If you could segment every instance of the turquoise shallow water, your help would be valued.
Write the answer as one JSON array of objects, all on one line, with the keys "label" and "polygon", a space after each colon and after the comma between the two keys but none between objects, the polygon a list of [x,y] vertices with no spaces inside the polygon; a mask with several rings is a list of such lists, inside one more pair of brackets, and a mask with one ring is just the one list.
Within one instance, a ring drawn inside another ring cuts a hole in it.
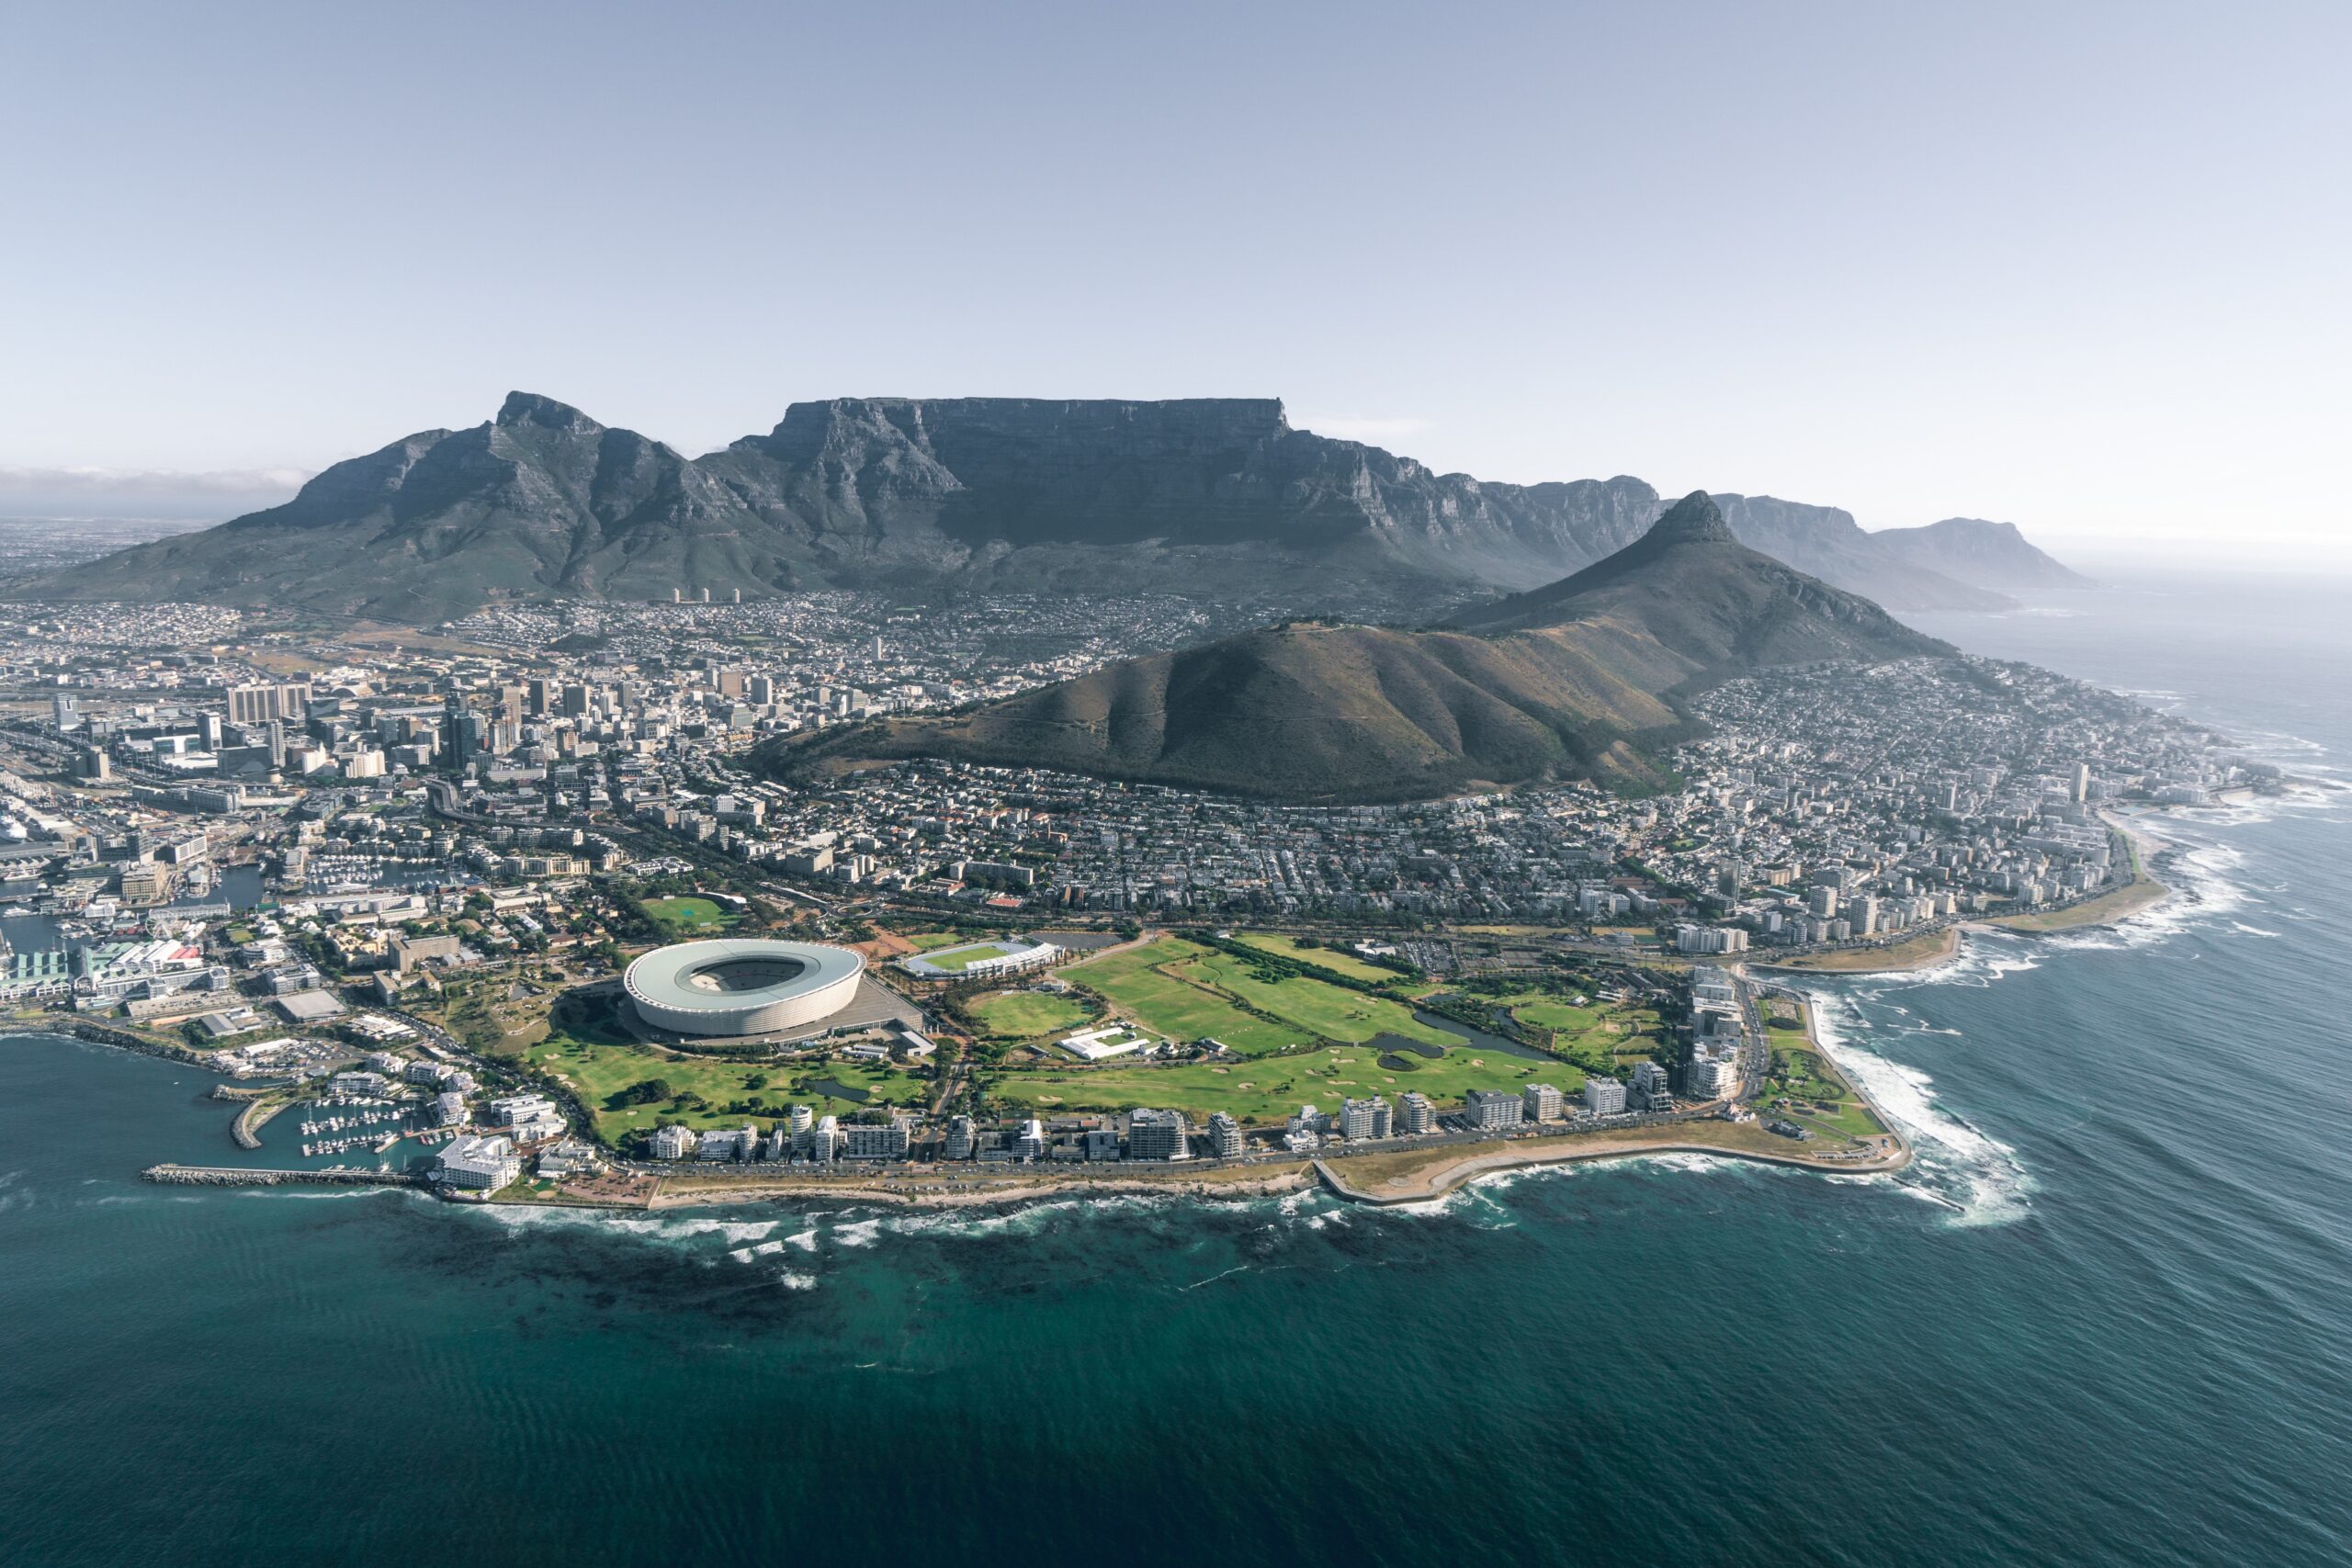
[{"label": "turquoise shallow water", "polygon": [[[1209,1208],[1155,1201],[944,1217],[835,1208],[628,1219],[461,1211],[402,1193],[179,1192],[138,1183],[148,1162],[225,1157],[227,1117],[187,1070],[57,1039],[0,1041],[0,1563],[401,1562],[452,1555],[571,1562],[978,1560],[1103,1552],[1131,1562],[2324,1563],[2352,1558],[2352,1189],[2341,958],[2352,935],[2351,808],[2330,798],[2160,825],[2181,843],[2189,898],[2119,933],[1990,943],[1933,978],[1849,981],[1831,994],[1841,1052],[1919,1137],[1920,1163],[1899,1178],[1839,1179],[1684,1157],[1511,1178],[1414,1213],[1350,1211],[1318,1196]],[[2318,768],[2352,752],[2352,716],[2323,675],[2290,682],[2305,622],[2252,589],[2157,637],[2138,597],[2087,615],[1939,624],[1931,630],[2167,696]]]}]

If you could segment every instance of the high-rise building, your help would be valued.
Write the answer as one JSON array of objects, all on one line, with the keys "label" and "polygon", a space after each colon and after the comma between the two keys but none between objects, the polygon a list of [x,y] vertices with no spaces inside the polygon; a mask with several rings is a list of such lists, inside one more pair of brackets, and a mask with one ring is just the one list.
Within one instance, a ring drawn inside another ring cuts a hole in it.
[{"label": "high-rise building", "polygon": [[1599,1116],[1622,1114],[1627,1108],[1626,1085],[1614,1077],[1594,1077],[1587,1079],[1584,1090],[1585,1107],[1589,1113]]},{"label": "high-rise building", "polygon": [[1182,1160],[1190,1157],[1188,1129],[1185,1117],[1180,1111],[1137,1109],[1130,1112],[1127,1146],[1128,1158],[1156,1160]]},{"label": "high-rise building", "polygon": [[227,717],[231,724],[258,726],[275,720],[306,717],[311,690],[307,682],[284,683],[259,683],[230,687],[227,693]]},{"label": "high-rise building", "polygon": [[819,1164],[830,1164],[836,1158],[842,1140],[838,1118],[831,1113],[818,1121],[811,1134],[810,1145],[810,1155]]},{"label": "high-rise building", "polygon": [[1690,1098],[1702,1100],[1723,1098],[1735,1091],[1738,1081],[1738,1070],[1736,1061],[1728,1055],[1719,1056],[1695,1057],[1685,1068],[1685,1093]]},{"label": "high-rise building", "polygon": [[1534,1122],[1550,1122],[1562,1120],[1565,1109],[1565,1101],[1561,1091],[1555,1086],[1544,1084],[1531,1084],[1522,1088],[1521,1096],[1524,1120]]},{"label": "high-rise building", "polygon": [[1243,1134],[1238,1120],[1224,1111],[1213,1113],[1208,1123],[1208,1134],[1216,1158],[1238,1158],[1244,1151]]},{"label": "high-rise building", "polygon": [[60,694],[52,696],[52,716],[54,727],[61,733],[68,732],[78,727],[81,721],[76,699],[69,695]]},{"label": "high-rise building", "polygon": [[1042,1120],[1032,1118],[1023,1122],[1012,1145],[1012,1153],[1017,1159],[1028,1161],[1043,1158],[1046,1150],[1046,1138]]},{"label": "high-rise building", "polygon": [[893,1159],[905,1156],[910,1145],[910,1129],[904,1119],[894,1117],[884,1124],[853,1124],[842,1129],[841,1156],[845,1159]]},{"label": "high-rise building", "polygon": [[2087,763],[2078,762],[2074,768],[2071,784],[2071,797],[2074,802],[2080,803],[2086,802],[2089,796],[2090,772]]},{"label": "high-rise building", "polygon": [[1668,1072],[1656,1061],[1645,1061],[1636,1064],[1633,1073],[1631,1100],[1634,1108],[1652,1111],[1663,1111],[1672,1109]]},{"label": "high-rise building", "polygon": [[1401,1096],[1398,1104],[1398,1131],[1406,1136],[1429,1134],[1435,1127],[1435,1112],[1433,1103],[1419,1091],[1408,1091]]},{"label": "high-rise building", "polygon": [[1343,1101],[1340,1120],[1340,1127],[1342,1136],[1351,1141],[1386,1136],[1389,1119],[1387,1102],[1377,1096],[1362,1100],[1351,1098]]},{"label": "high-rise building", "polygon": [[1505,1091],[1473,1089],[1467,1094],[1466,1111],[1471,1126],[1480,1130],[1496,1130],[1521,1125],[1525,1109],[1521,1098]]},{"label": "high-rise building", "polygon": [[950,1118],[944,1141],[944,1153],[945,1158],[956,1160],[968,1160],[975,1156],[977,1141],[976,1123],[971,1116],[959,1114]]}]

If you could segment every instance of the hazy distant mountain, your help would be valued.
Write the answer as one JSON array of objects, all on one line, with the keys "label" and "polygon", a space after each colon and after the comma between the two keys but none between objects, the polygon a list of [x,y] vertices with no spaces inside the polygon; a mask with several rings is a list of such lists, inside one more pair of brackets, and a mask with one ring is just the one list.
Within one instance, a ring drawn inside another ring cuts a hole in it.
[{"label": "hazy distant mountain", "polygon": [[2013,606],[2006,593],[1969,574],[1933,566],[1886,544],[1887,534],[1865,531],[1844,509],[1719,492],[1715,497],[1731,529],[1742,542],[1834,584],[1893,608],[1910,610],[1993,610]]},{"label": "hazy distant mountain", "polygon": [[1922,527],[1877,531],[1866,536],[1910,564],[2014,596],[2094,588],[2093,581],[2071,570],[2028,542],[2015,525],[1967,518],[1951,518]]},{"label": "hazy distant mountain", "polygon": [[1304,801],[1362,802],[1426,797],[1550,776],[1587,776],[1643,784],[1659,777],[1651,751],[1688,729],[1670,695],[1679,688],[1756,665],[1842,658],[1877,659],[1951,652],[1865,602],[1740,545],[1708,496],[1697,492],[1676,505],[1635,543],[1563,581],[1482,608],[1456,627],[1422,630],[1295,623],[1132,660],[960,714],[883,722],[768,743],[763,764],[786,776],[819,777],[882,761],[929,756]]},{"label": "hazy distant mountain", "polygon": [[[543,397],[515,392],[487,424],[420,433],[318,474],[288,503],[11,585],[13,597],[285,604],[401,619],[438,618],[486,604],[570,597],[658,600],[707,589],[752,597],[836,585],[917,593],[967,587],[1038,592],[1179,592],[1287,614],[1338,614],[1373,619],[1430,615],[1572,573],[1638,536],[1662,508],[1655,491],[1632,477],[1520,486],[1442,474],[1377,448],[1292,429],[1276,400],[1107,400],[848,399],[793,405],[775,430],[696,459]],[[1735,497],[1731,523],[1750,543],[1905,607],[1966,607],[1996,601],[1928,567],[1877,552],[1843,512]]]}]

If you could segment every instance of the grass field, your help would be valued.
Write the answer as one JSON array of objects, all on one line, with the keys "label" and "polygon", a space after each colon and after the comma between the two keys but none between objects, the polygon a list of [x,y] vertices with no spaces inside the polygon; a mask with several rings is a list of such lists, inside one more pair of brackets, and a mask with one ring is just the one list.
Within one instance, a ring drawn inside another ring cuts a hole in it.
[{"label": "grass field", "polygon": [[[1786,1043],[1776,1036],[1772,1041],[1773,1076],[1758,1109],[1767,1116],[1782,1116],[1822,1135],[1839,1138],[1861,1138],[1886,1131],[1834,1067],[1804,1043]],[[1781,1107],[1773,1102],[1784,1098],[1805,1105]],[[1826,1111],[1814,1108],[1824,1105],[1833,1108]]]},{"label": "grass field", "polygon": [[1394,1104],[1401,1093],[1417,1089],[1446,1110],[1457,1108],[1471,1088],[1516,1089],[1531,1082],[1551,1083],[1570,1096],[1581,1091],[1584,1076],[1573,1067],[1457,1047],[1437,1061],[1412,1056],[1417,1070],[1396,1072],[1381,1066],[1374,1053],[1363,1047],[1338,1046],[1310,1053],[1250,1061],[1018,1070],[990,1076],[989,1091],[1001,1099],[1024,1100],[1043,1115],[1145,1107],[1182,1109],[1197,1123],[1220,1110],[1252,1126],[1280,1122],[1307,1101],[1334,1111],[1342,1099],[1383,1095]]},{"label": "grass field", "polygon": [[922,954],[926,962],[943,971],[952,974],[960,973],[973,963],[1008,956],[1014,949],[993,943],[983,944],[950,951],[930,951]]},{"label": "grass field", "polygon": [[1273,983],[1252,977],[1244,961],[1226,953],[1211,952],[1175,968],[1174,973],[1182,979],[1224,990],[1257,1008],[1296,1025],[1305,1036],[1356,1044],[1385,1032],[1433,1044],[1447,1044],[1459,1037],[1419,1022],[1408,1006],[1303,976],[1291,976]]},{"label": "grass field", "polygon": [[716,936],[733,927],[737,918],[714,900],[697,897],[671,897],[644,901],[645,911],[667,938]]},{"label": "grass field", "polygon": [[1238,942],[1282,957],[1310,964],[1369,984],[1385,984],[1405,978],[1400,973],[1370,963],[1350,952],[1306,945],[1291,937],[1270,933],[1249,932],[1237,934]]},{"label": "grass field", "polygon": [[[1219,1040],[1243,1055],[1256,1055],[1317,1041],[1361,1043],[1385,1032],[1438,1045],[1457,1037],[1417,1021],[1407,1005],[1300,976],[1270,982],[1251,976],[1247,960],[1177,938],[1166,938],[1077,965],[1065,972],[1068,978],[1100,991],[1146,1029],[1184,1043],[1204,1037]],[[1259,1017],[1237,1002],[1272,1017]]]},{"label": "grass field", "polygon": [[[818,1114],[844,1114],[867,1106],[923,1104],[929,1086],[894,1068],[837,1062],[820,1066],[789,1062],[762,1064],[675,1055],[633,1042],[617,1043],[560,1030],[524,1050],[521,1056],[541,1071],[566,1080],[594,1115],[600,1135],[614,1143],[628,1132],[677,1122],[697,1129],[741,1126],[746,1120],[772,1122],[796,1102],[809,1103]],[[616,1108],[605,1103],[616,1092],[652,1077],[665,1081],[673,1092],[693,1092],[708,1102],[705,1107],[683,1111],[667,1102]],[[869,1092],[865,1103],[790,1088],[794,1080],[818,1078]],[[760,1108],[729,1111],[724,1107],[745,1100]],[[764,1086],[753,1089],[751,1079],[764,1077]]]},{"label": "grass field", "polygon": [[1612,1076],[1624,1076],[1637,1061],[1655,1058],[1663,1049],[1665,1028],[1656,1010],[1592,999],[1578,1007],[1566,996],[1542,990],[1527,990],[1499,996],[1474,993],[1481,1002],[1508,1008],[1513,1017],[1525,1025],[1555,1032],[1555,1047],[1593,1066],[1612,1060],[1618,1066]]},{"label": "grass field", "polygon": [[1074,1000],[1043,992],[1001,992],[973,1004],[968,1010],[993,1038],[1025,1040],[1067,1034],[1090,1019],[1089,1010]]},{"label": "grass field", "polygon": [[1063,977],[1098,991],[1152,1032],[1182,1041],[1215,1037],[1240,1053],[1252,1055],[1279,1050],[1306,1039],[1302,1031],[1256,1019],[1236,1007],[1230,999],[1161,972],[1158,965],[1183,964],[1208,955],[1211,951],[1178,938],[1166,938],[1074,965],[1062,972]]},{"label": "grass field", "polygon": [[968,939],[960,933],[952,931],[929,931],[918,933],[901,933],[901,938],[920,953],[955,945]]}]

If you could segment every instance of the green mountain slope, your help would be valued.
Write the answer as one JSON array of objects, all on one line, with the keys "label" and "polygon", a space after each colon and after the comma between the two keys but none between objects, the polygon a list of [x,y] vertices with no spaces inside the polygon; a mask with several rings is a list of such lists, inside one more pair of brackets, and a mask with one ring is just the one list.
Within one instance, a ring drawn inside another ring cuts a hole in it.
[{"label": "green mountain slope", "polygon": [[1947,646],[1905,628],[1880,609],[1738,545],[1704,493],[1676,505],[1640,540],[1564,582],[1490,606],[1458,627],[1415,630],[1348,625],[1284,624],[1175,653],[1134,660],[960,714],[888,721],[768,743],[759,761],[781,775],[814,780],[882,761],[919,757],[1058,771],[1285,800],[1349,803],[1423,798],[1551,777],[1587,777],[1640,786],[1660,778],[1652,750],[1689,729],[1672,699],[1676,689],[1752,664],[1949,653]]}]

